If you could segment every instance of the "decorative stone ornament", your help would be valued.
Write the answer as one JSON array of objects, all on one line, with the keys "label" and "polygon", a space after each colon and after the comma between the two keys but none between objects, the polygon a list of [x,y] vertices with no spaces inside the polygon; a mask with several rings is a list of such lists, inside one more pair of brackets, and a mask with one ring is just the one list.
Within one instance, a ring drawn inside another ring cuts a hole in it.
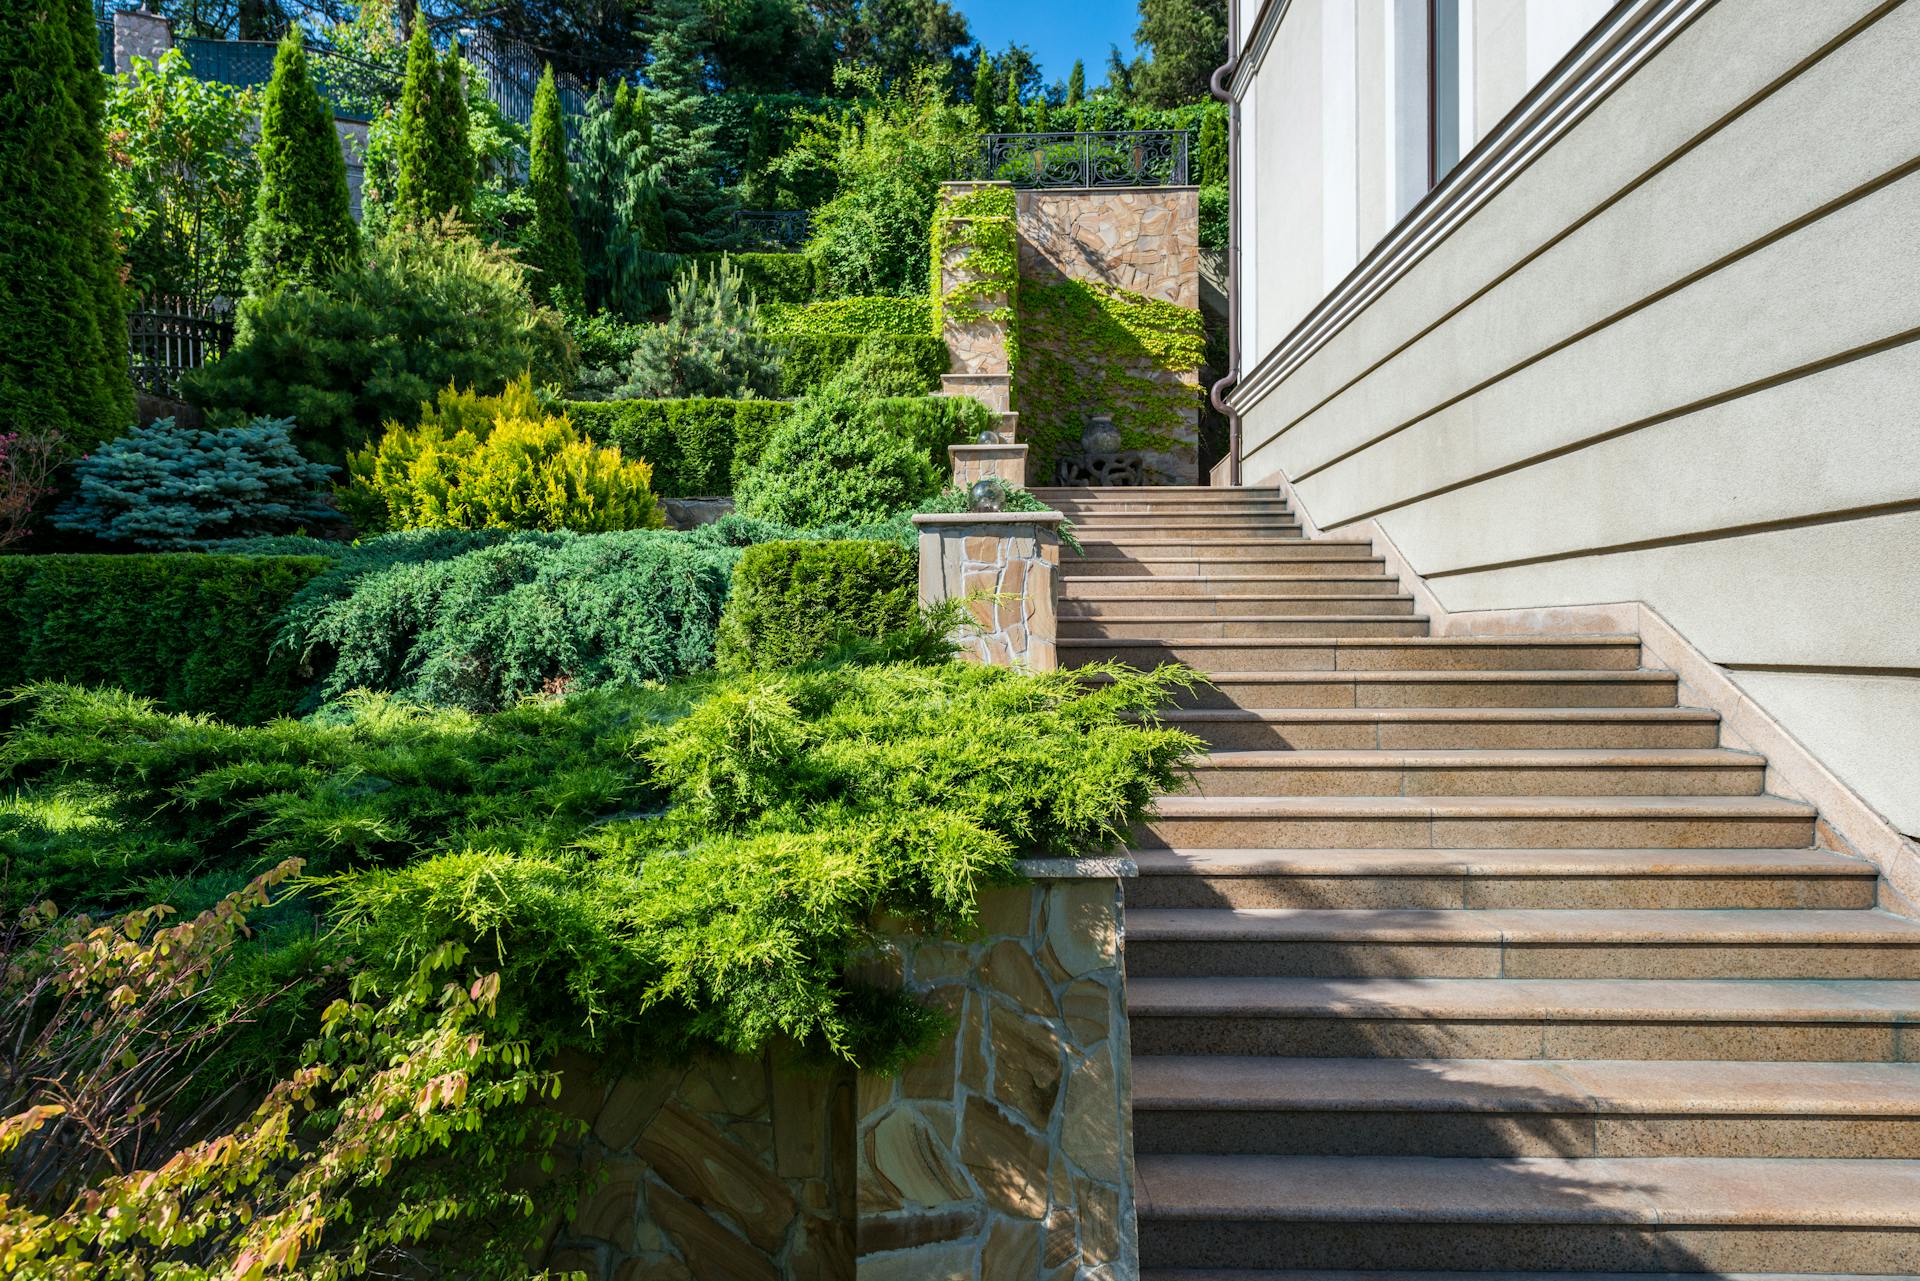
[{"label": "decorative stone ornament", "polygon": [[974,482],[969,489],[969,509],[976,512],[999,512],[1004,509],[1007,495],[1006,482],[995,476],[988,476]]}]

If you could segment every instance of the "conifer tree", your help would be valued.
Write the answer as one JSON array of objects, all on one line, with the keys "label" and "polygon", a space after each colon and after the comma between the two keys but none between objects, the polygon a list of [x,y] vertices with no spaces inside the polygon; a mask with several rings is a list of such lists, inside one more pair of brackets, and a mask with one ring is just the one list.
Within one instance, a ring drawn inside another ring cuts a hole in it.
[{"label": "conifer tree", "polygon": [[1224,185],[1228,180],[1229,159],[1226,114],[1224,110],[1209,110],[1204,118],[1198,139],[1195,160],[1195,183],[1201,186]]},{"label": "conifer tree", "polygon": [[1077,107],[1085,97],[1085,69],[1083,60],[1076,60],[1068,77],[1065,105],[1069,107]]},{"label": "conifer tree", "polygon": [[982,46],[976,65],[972,96],[979,129],[983,132],[995,132],[997,128],[993,73],[988,53]]},{"label": "conifer tree", "polygon": [[0,416],[6,430],[42,435],[57,431],[69,445],[88,446],[132,425],[133,403],[127,368],[126,307],[106,177],[106,157],[101,133],[104,87],[92,7],[81,0],[59,0],[29,13],[14,11],[0,49],[0,174],[0,282]]},{"label": "conifer tree", "polygon": [[710,51],[705,33],[708,19],[700,0],[659,0],[654,11],[655,28],[646,75],[651,88],[646,103],[651,139],[649,156],[659,181],[659,199],[670,248],[677,251],[723,248],[731,232],[729,217],[733,204],[715,177],[719,165],[718,124],[703,122],[700,108],[710,81]]},{"label": "conifer tree", "polygon": [[450,213],[464,221],[470,219],[476,183],[474,156],[469,139],[467,108],[460,61],[456,53],[435,57],[424,15],[416,11],[409,45],[400,108],[398,155],[394,207],[402,223],[425,224]]},{"label": "conifer tree", "polygon": [[1006,100],[1003,109],[1003,128],[1009,132],[1021,132],[1023,107],[1020,82],[1016,68],[1010,65],[1008,68]]},{"label": "conifer tree", "polygon": [[281,41],[262,107],[259,145],[260,181],[249,236],[248,292],[259,297],[284,286],[319,282],[359,261],[359,232],[352,217],[344,161],[332,117],[313,84],[298,27],[292,28]]},{"label": "conifer tree", "polygon": [[665,249],[665,233],[649,162],[651,132],[644,94],[622,81],[616,86],[603,83],[591,98],[579,130],[575,164],[569,174],[585,282],[585,303],[590,312],[605,309],[636,319],[645,306],[650,279],[642,269],[642,255]]},{"label": "conifer tree", "polygon": [[531,127],[529,190],[534,207],[531,232],[523,258],[536,273],[532,283],[535,294],[555,304],[580,305],[584,287],[581,255],[570,197],[567,153],[568,143],[554,71],[548,64],[536,88]]}]

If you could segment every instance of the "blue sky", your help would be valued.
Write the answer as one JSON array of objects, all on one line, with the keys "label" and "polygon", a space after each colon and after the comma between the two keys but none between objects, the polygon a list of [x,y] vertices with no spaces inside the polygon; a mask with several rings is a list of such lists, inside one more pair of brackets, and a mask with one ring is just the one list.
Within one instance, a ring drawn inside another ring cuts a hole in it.
[{"label": "blue sky", "polygon": [[1013,40],[1032,48],[1047,83],[1066,78],[1076,58],[1086,61],[1088,88],[1104,82],[1109,46],[1116,43],[1130,59],[1138,17],[1137,0],[955,0],[954,7],[965,15],[976,39],[992,50],[1000,50]]}]

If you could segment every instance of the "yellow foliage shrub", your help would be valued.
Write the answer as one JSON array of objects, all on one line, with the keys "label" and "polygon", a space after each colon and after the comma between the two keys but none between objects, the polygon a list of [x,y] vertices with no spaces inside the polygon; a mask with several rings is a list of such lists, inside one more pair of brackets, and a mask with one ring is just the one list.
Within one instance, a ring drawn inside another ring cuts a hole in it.
[{"label": "yellow foliage shrub", "polygon": [[538,403],[529,378],[524,376],[493,397],[447,387],[425,411],[418,427],[389,423],[379,442],[348,457],[349,482],[339,495],[342,508],[367,534],[417,528],[608,531],[655,527],[662,523],[651,489],[652,466],[582,437],[565,414],[551,414]]}]

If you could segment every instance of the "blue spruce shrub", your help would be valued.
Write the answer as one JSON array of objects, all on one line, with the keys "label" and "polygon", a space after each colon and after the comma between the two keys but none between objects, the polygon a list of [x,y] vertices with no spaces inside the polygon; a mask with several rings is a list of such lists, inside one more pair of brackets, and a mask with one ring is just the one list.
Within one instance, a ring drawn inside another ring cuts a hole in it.
[{"label": "blue spruce shrub", "polygon": [[225,539],[289,533],[337,517],[324,498],[331,467],[307,461],[291,440],[292,419],[257,418],[243,426],[212,430],[181,426],[168,417],[112,440],[75,464],[78,490],[52,518],[55,526],[108,540],[167,550],[192,550]]}]

